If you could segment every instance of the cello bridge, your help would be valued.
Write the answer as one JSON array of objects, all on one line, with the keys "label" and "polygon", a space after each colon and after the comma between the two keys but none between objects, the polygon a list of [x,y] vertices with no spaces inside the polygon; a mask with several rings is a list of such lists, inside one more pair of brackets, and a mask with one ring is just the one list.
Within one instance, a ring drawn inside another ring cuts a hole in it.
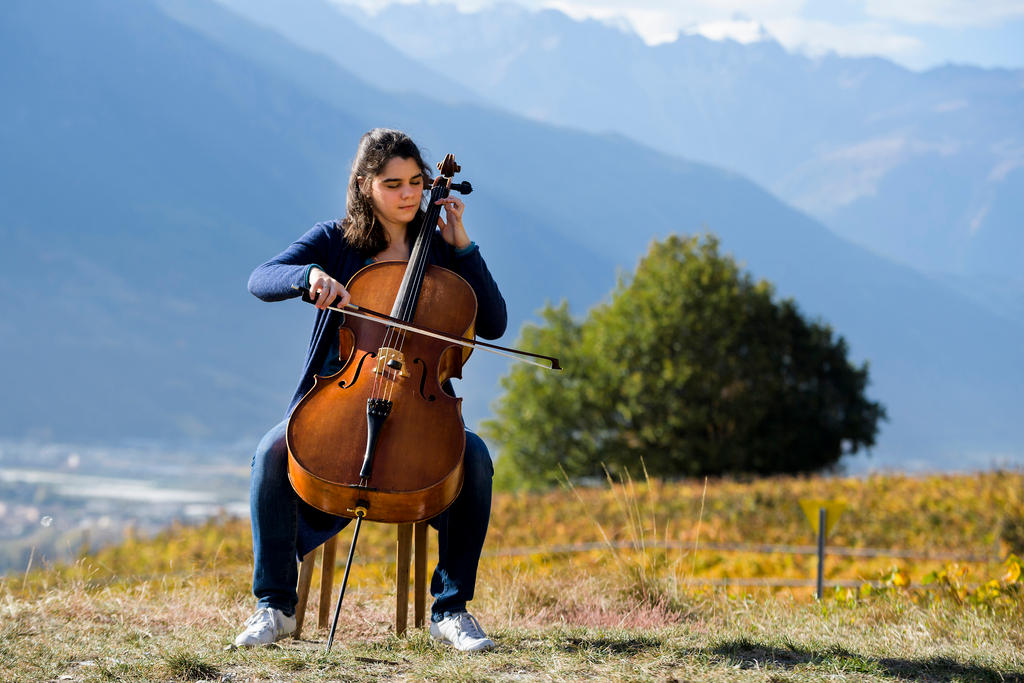
[{"label": "cello bridge", "polygon": [[378,351],[374,372],[377,374],[384,374],[388,370],[394,370],[402,377],[410,377],[410,373],[406,369],[404,358],[404,354],[399,350],[389,347],[381,347]]}]

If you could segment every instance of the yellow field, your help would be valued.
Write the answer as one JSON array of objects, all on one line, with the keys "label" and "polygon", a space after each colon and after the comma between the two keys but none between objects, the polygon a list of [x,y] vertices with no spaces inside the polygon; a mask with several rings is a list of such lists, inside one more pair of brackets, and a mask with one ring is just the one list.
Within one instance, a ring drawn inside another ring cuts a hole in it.
[{"label": "yellow field", "polygon": [[[562,489],[543,494],[497,494],[472,610],[496,638],[500,648],[483,658],[435,648],[422,630],[396,639],[391,626],[394,607],[394,529],[386,525],[365,525],[339,630],[343,635],[332,655],[321,654],[326,633],[308,619],[303,640],[281,640],[281,648],[252,651],[224,649],[252,609],[250,536],[247,520],[215,520],[198,527],[175,527],[152,539],[131,538],[65,566],[41,568],[0,580],[0,680],[206,680],[224,675],[234,680],[541,679],[768,681],[842,680],[1024,680],[1024,601],[1019,554],[1022,537],[1024,474],[995,472],[966,476],[835,478],[775,478],[751,481],[631,482]],[[801,553],[815,544],[798,502],[801,498],[844,499],[848,506],[829,540],[828,581],[835,584],[819,605],[812,596],[816,557]],[[350,537],[344,532],[338,559],[342,562]]]},{"label": "yellow field", "polygon": [[[674,482],[653,481],[612,483],[591,487],[565,487],[546,493],[496,493],[482,571],[485,575],[522,574],[558,582],[573,576],[614,576],[645,591],[655,585],[676,595],[699,587],[729,585],[743,593],[763,587],[803,597],[810,596],[816,571],[815,536],[798,503],[803,498],[842,500],[848,506],[827,541],[826,583],[858,588],[863,584],[908,583],[916,586],[938,572],[953,572],[963,584],[973,586],[1005,575],[1005,560],[1024,543],[1024,472],[991,472],[972,475],[878,475],[865,478],[783,477],[749,481],[721,480]],[[60,571],[65,574],[88,573],[93,580],[213,568],[216,574],[246,580],[252,552],[246,520],[217,520],[196,528],[175,527],[152,541],[129,538],[120,546],[99,551],[93,558]],[[374,593],[392,591],[394,528],[370,523],[363,527],[352,583]],[[338,562],[343,562],[350,532],[342,532]],[[41,580],[54,574],[42,572],[28,581]]]}]

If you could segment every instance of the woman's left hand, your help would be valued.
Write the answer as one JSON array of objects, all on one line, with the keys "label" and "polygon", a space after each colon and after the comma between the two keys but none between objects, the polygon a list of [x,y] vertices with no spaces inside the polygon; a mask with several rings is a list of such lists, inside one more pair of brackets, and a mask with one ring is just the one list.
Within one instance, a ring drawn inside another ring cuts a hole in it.
[{"label": "woman's left hand", "polygon": [[451,196],[439,200],[435,203],[445,208],[443,219],[439,216],[438,223],[443,239],[457,249],[468,247],[471,243],[463,224],[462,217],[466,205],[456,197]]}]

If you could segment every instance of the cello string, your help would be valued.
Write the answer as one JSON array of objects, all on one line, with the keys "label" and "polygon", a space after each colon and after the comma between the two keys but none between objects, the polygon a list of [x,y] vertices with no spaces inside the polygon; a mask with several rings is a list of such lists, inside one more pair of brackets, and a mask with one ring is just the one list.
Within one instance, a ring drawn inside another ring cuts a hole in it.
[{"label": "cello string", "polygon": [[[447,185],[439,185],[431,189],[430,204],[420,228],[415,244],[421,246],[411,277],[422,286],[423,278],[427,265],[427,258],[423,251],[429,248],[428,242],[440,216],[441,207],[434,203],[449,194]],[[386,400],[391,400],[395,390],[400,371],[387,367],[384,355],[378,355],[375,366],[374,380],[371,397],[377,397],[379,391]],[[408,334],[406,329],[388,325],[381,347],[395,349],[396,353],[401,353]],[[417,292],[417,297],[410,297],[404,301],[397,317],[412,323],[412,312],[421,292]],[[401,369],[406,370],[404,361]]]},{"label": "cello string", "polygon": [[[415,243],[419,248],[416,257],[415,263],[407,264],[413,266],[413,271],[410,276],[410,280],[419,283],[421,289],[427,264],[427,250],[429,246],[428,240],[432,237],[433,228],[436,224],[440,214],[440,208],[435,203],[435,193],[432,189],[430,199],[431,203],[420,226],[420,230]],[[402,309],[398,317],[411,323],[415,306],[422,292],[418,291],[416,297],[410,297],[402,303]],[[408,335],[407,331],[403,329],[397,329],[392,348],[401,353]],[[396,388],[399,371],[394,370],[395,377],[385,389],[385,397],[390,401]],[[443,186],[437,186],[438,200],[443,193]],[[407,369],[403,361],[403,371]]]},{"label": "cello string", "polygon": [[[400,371],[395,370],[387,365],[388,361],[387,352],[379,350],[375,365],[374,394],[376,396],[379,387],[381,397],[388,401],[392,401],[395,389],[395,384]],[[396,328],[392,325],[387,325],[381,344],[380,349],[392,349],[400,354],[404,339],[404,331]],[[404,302],[403,309],[398,311],[396,317],[404,319]]]},{"label": "cello string", "polygon": [[[386,400],[391,401],[394,394],[396,381],[400,371],[391,369],[385,363],[381,363],[384,359],[379,356],[377,366],[378,372],[375,377],[375,388],[378,380],[382,386],[382,395]],[[406,332],[389,325],[382,343],[383,348],[394,348],[399,354],[404,346]],[[402,307],[396,316],[404,320],[409,317],[408,313],[411,308],[412,303],[408,299],[402,302]],[[420,233],[417,237],[416,243],[421,243],[423,239],[424,228],[429,222],[429,210],[420,227]],[[421,277],[421,273],[413,271],[416,278]],[[390,369],[391,375],[387,374]],[[430,197],[433,198],[433,191]]]},{"label": "cello string", "polygon": [[372,388],[370,395],[370,399],[386,398],[386,390],[383,385],[384,380],[383,373],[386,372],[386,362],[382,363],[384,356],[381,350],[390,346],[390,340],[394,330],[393,326],[386,324],[384,334],[378,347],[377,354],[374,360],[374,378]]},{"label": "cello string", "polygon": [[386,348],[388,345],[387,340],[391,332],[391,326],[388,324],[384,337],[378,350],[377,355],[374,359],[374,379],[370,396],[372,400],[383,396],[384,392],[382,385],[383,383],[381,365],[383,357],[381,353],[381,348]]}]

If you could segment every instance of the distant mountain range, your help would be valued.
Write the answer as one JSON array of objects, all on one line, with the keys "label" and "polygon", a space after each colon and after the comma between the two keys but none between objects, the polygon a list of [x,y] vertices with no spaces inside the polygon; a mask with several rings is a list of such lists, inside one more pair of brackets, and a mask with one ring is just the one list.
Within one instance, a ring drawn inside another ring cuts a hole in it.
[{"label": "distant mountain range", "polygon": [[[9,0],[0,16],[0,146],[1,291],[0,366],[5,388],[0,435],[17,438],[252,440],[281,416],[298,374],[313,312],[300,302],[264,305],[245,293],[247,273],[318,220],[340,216],[349,162],[360,133],[377,124],[407,129],[434,160],[452,151],[477,190],[468,200],[467,224],[506,293],[514,330],[546,301],[567,298],[579,314],[612,290],[616,267],[632,268],[651,240],[672,232],[715,231],[731,253],[811,315],[823,317],[850,341],[854,361],[871,361],[872,395],[890,408],[875,460],[891,466],[985,464],[992,458],[1024,456],[1018,396],[1024,375],[1021,326],[989,311],[937,282],[845,240],[740,175],[645,146],[620,134],[600,134],[531,120],[453,91],[430,97],[412,87],[430,72],[339,13],[324,15],[348,32],[329,48],[353,65],[351,69],[207,0],[97,1]],[[504,364],[475,354],[461,387],[470,424],[485,415]]]},{"label": "distant mountain range", "polygon": [[[945,281],[995,311],[1024,323],[1024,278],[1016,256],[1024,251],[1024,71],[948,66],[917,74],[881,58],[808,57],[790,53],[769,38],[747,45],[686,34],[667,44],[648,46],[637,36],[596,21],[576,21],[555,10],[535,12],[508,3],[472,12],[458,11],[453,4],[391,4],[371,15],[354,6],[310,0],[282,3],[269,0],[221,0],[312,50],[319,50],[348,69],[359,68],[350,51],[337,48],[330,35],[347,37],[352,20],[422,64],[475,92],[480,100],[541,121],[599,133],[617,132],[664,152],[738,171],[851,241]],[[431,79],[409,83],[420,92],[435,88]],[[329,16],[340,8],[346,19]]]}]

